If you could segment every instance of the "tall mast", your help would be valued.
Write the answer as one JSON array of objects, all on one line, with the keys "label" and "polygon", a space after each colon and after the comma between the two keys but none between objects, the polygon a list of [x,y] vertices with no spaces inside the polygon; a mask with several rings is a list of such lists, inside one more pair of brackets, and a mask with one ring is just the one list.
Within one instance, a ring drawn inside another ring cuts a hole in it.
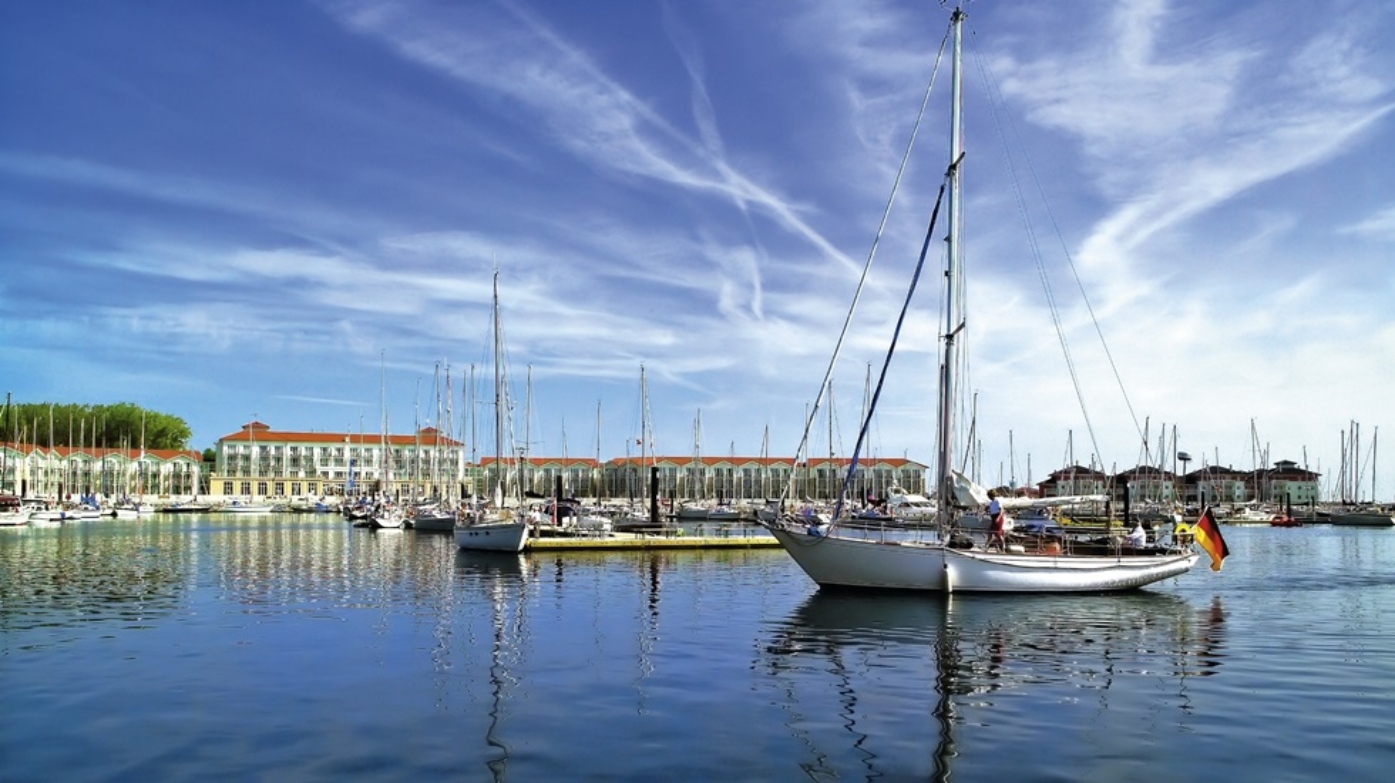
[{"label": "tall mast", "polygon": [[641,365],[641,467],[647,467],[648,459],[649,433],[649,405],[647,393],[647,382],[644,364]]},{"label": "tall mast", "polygon": [[[834,413],[833,384],[830,377],[827,387],[827,416],[828,438],[828,454],[829,460],[828,469],[831,478],[835,472],[833,466],[835,457],[834,440]],[[830,499],[837,500],[833,496],[833,479],[830,478]]]},{"label": "tall mast", "polygon": [[[440,450],[443,425],[447,428],[446,436],[449,442],[454,436],[450,366],[446,361],[444,376],[444,403],[438,388],[437,405],[437,424],[435,436],[435,446],[432,461],[432,482],[438,486],[442,480],[441,473],[445,466],[441,462]],[[448,486],[442,497],[448,498],[450,494]],[[455,476],[455,471],[451,471],[451,475]]]},{"label": "tall mast", "polygon": [[1376,454],[1378,430],[1378,425],[1373,429],[1370,458],[1372,468],[1371,495],[1371,501],[1376,503],[1377,483],[1377,469]]},{"label": "tall mast", "polygon": [[705,478],[701,460],[701,409],[699,408],[696,414],[694,425],[694,452],[692,470],[692,485],[689,489],[689,497],[693,499],[702,499],[706,497],[705,488]]},{"label": "tall mast", "polygon": [[[5,434],[4,445],[0,447],[0,490],[4,489],[5,481],[9,476],[8,451],[12,442],[18,454],[18,443],[10,423],[12,419],[11,392],[7,392],[4,412],[0,416],[0,426],[4,427]],[[18,496],[18,490],[11,484],[11,492]],[[105,460],[102,468],[105,470]]]},{"label": "tall mast", "polygon": [[948,197],[948,213],[949,229],[946,244],[947,260],[945,286],[946,301],[940,388],[938,476],[939,500],[937,507],[938,522],[942,530],[948,527],[951,501],[953,497],[951,469],[952,412],[954,392],[955,340],[961,325],[959,309],[955,296],[960,271],[961,257],[959,233],[961,225],[961,191],[959,165],[962,153],[961,122],[961,70],[963,9],[955,8],[951,18],[953,46],[952,50],[950,134],[950,157]]},{"label": "tall mast", "polygon": [[[141,427],[141,435],[139,456],[139,460],[137,464],[137,495],[138,499],[143,497],[145,489],[143,479],[143,473],[145,456],[145,421],[146,415],[144,410],[142,410]],[[255,463],[256,457],[254,434],[254,426],[249,432],[249,436],[253,438],[253,475],[254,479],[256,475],[256,467]],[[254,423],[256,419],[256,415],[254,413]]]},{"label": "tall mast", "polygon": [[1015,461],[1015,447],[1013,430],[1009,429],[1009,453],[1008,468],[1009,486],[1016,490]]},{"label": "tall mast", "polygon": [[1352,499],[1354,503],[1360,503],[1362,499],[1360,485],[1362,474],[1360,456],[1360,423],[1353,420],[1352,441],[1352,469],[1351,473]]},{"label": "tall mast", "polygon": [[503,504],[504,481],[503,464],[503,407],[501,398],[502,380],[502,364],[500,340],[500,320],[498,290],[498,272],[496,268],[493,279],[493,315],[495,410],[495,433],[496,479],[495,492],[496,508],[501,508]]},{"label": "tall mast", "polygon": [[381,477],[383,494],[384,498],[389,497],[391,486],[391,455],[389,450],[388,423],[385,389],[385,349],[380,354],[380,427]]},{"label": "tall mast", "polygon": [[479,447],[477,433],[477,424],[476,407],[478,403],[476,385],[475,366],[472,362],[469,368],[469,378],[466,386],[468,397],[466,407],[466,412],[469,417],[470,462],[478,468],[479,464]]},{"label": "tall mast", "polygon": [[769,476],[769,426],[768,424],[763,428],[763,433],[761,449],[761,487],[762,499],[767,498],[769,494],[768,480]]},{"label": "tall mast", "polygon": [[416,391],[414,395],[414,407],[412,469],[410,479],[412,485],[411,494],[413,498],[420,497],[420,489],[422,476],[421,472],[420,457],[421,442],[420,431],[421,430],[419,404],[420,378],[416,378]]},{"label": "tall mast", "polygon": [[524,436],[522,453],[523,463],[520,467],[520,475],[521,487],[532,489],[531,473],[532,459],[531,421],[532,413],[532,364],[526,366],[525,403],[525,415]]}]

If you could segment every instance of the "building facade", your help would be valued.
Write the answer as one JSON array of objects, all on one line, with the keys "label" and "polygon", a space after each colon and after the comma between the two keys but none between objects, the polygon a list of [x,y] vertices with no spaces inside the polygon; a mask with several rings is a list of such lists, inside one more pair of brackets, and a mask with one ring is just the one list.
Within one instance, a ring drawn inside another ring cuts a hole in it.
[{"label": "building facade", "polygon": [[209,494],[216,497],[233,497],[266,500],[384,493],[401,497],[436,497],[459,496],[461,482],[467,479],[464,447],[461,443],[429,427],[410,435],[392,435],[289,431],[278,431],[256,420],[219,440],[215,448],[215,466],[209,481]]},{"label": "building facade", "polygon": [[25,497],[41,497],[53,500],[66,500],[85,495],[104,497],[175,497],[196,495],[203,485],[201,456],[197,451],[161,449],[121,449],[86,447],[44,447],[22,444],[0,443],[0,492]]},{"label": "building facade", "polygon": [[1262,471],[1261,480],[1257,483],[1262,489],[1262,500],[1275,503],[1289,503],[1293,505],[1308,505],[1317,503],[1320,498],[1320,474],[1301,468],[1293,461],[1280,461],[1270,470]]},{"label": "building facade", "polygon": [[1228,467],[1208,466],[1182,476],[1150,466],[1140,466],[1112,475],[1077,466],[1054,472],[1037,486],[1041,497],[1104,494],[1116,503],[1121,503],[1126,484],[1131,502],[1194,505],[1238,505],[1252,502],[1303,505],[1317,502],[1320,498],[1320,474],[1303,469],[1290,461],[1279,461],[1273,468],[1255,471],[1239,471]]},{"label": "building facade", "polygon": [[789,458],[763,457],[688,457],[617,458],[604,464],[601,478],[602,498],[635,498],[647,496],[649,477],[656,470],[660,496],[667,499],[729,501],[776,499],[790,487],[789,497],[831,500],[846,493],[849,498],[886,497],[893,490],[916,494],[925,494],[927,466],[905,458],[862,458],[851,480],[846,479],[851,460],[839,458],[816,458],[797,463]]},{"label": "building facade", "polygon": [[1258,495],[1253,473],[1242,472],[1229,467],[1208,466],[1185,475],[1185,502],[1189,504],[1204,505],[1242,504],[1257,499]]},{"label": "building facade", "polygon": [[[848,459],[815,459],[796,464],[790,459],[747,457],[678,457],[618,458],[603,462],[589,458],[530,457],[514,459],[484,458],[472,464],[463,444],[429,427],[411,435],[280,431],[260,422],[251,422],[217,442],[216,461],[208,485],[211,496],[268,500],[384,493],[397,498],[489,496],[499,483],[530,496],[550,496],[560,488],[564,495],[592,499],[635,499],[647,497],[651,471],[657,471],[660,498],[671,499],[751,500],[779,497],[787,484],[793,484],[793,497],[834,498],[842,488]],[[905,458],[863,458],[849,489],[851,496],[884,495],[893,487],[917,494],[925,491],[925,466]]]},{"label": "building facade", "polygon": [[1113,478],[1098,470],[1075,465],[1052,473],[1043,481],[1037,485],[1038,495],[1044,498],[1089,495],[1109,495],[1113,485]]}]

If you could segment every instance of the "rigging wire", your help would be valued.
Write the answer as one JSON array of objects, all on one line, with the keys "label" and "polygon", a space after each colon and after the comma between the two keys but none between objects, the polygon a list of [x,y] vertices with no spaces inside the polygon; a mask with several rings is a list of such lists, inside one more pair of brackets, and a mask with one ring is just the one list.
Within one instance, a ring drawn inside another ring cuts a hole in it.
[{"label": "rigging wire", "polygon": [[[1014,195],[1049,308],[1050,313],[1095,454],[1102,456],[1094,427],[1089,415],[1076,366],[1065,336],[1065,332],[1038,241],[1026,204],[1016,167],[1008,150],[1007,136],[1011,135],[1022,152],[1023,165],[1038,193],[1043,209],[1059,243],[1068,268],[1077,287],[1140,440],[1146,453],[1149,447],[1119,370],[1104,335],[1099,321],[1058,223],[1045,196],[1045,190],[1010,115],[999,111],[997,107],[1004,104],[999,83],[981,51],[975,54],[974,59],[990,97],[990,114],[1003,151],[1003,158],[1012,182]],[[1004,125],[1010,133],[1004,133]]]},{"label": "rigging wire", "polygon": [[923,245],[892,336],[866,416],[861,425],[857,441],[835,507],[833,517],[835,523],[840,517],[849,486],[855,474],[862,447],[875,410],[908,312],[916,289],[933,236],[946,189],[963,156],[951,163],[940,188],[930,218]]},{"label": "rigging wire", "polygon": [[831,380],[878,249],[909,162],[950,37],[951,26],[944,35],[914,124],[894,180],[892,188],[862,271],[844,322],[817,394],[807,416],[800,443],[795,452],[788,481],[781,495],[780,502],[781,508],[792,491],[799,461],[807,452],[812,428],[827,388]]}]

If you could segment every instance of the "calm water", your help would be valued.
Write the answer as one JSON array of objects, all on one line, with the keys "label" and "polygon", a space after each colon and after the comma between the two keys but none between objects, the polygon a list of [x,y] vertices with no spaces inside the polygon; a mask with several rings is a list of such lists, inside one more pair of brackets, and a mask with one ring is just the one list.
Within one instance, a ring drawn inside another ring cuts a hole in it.
[{"label": "calm water", "polygon": [[457,553],[449,536],[354,529],[331,517],[283,517],[254,519],[180,518],[0,530],[0,780],[158,780],[893,780],[1228,781],[1388,780],[1395,747],[1395,530],[1224,528],[1234,556],[1219,575],[1204,568],[1141,593],[1094,597],[929,597],[819,593],[780,549],[735,553],[587,553],[498,556]]}]

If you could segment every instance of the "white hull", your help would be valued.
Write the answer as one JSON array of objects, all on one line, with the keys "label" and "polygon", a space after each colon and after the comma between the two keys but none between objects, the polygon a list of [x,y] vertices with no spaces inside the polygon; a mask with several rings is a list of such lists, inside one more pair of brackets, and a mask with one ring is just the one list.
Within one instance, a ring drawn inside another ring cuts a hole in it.
[{"label": "white hull", "polygon": [[220,509],[225,513],[252,514],[269,514],[274,512],[274,507],[270,505],[229,505]]},{"label": "white hull", "polygon": [[1200,556],[1193,551],[1140,555],[1063,555],[990,552],[949,548],[936,543],[890,542],[816,535],[787,528],[771,524],[770,530],[798,564],[820,586],[947,592],[1094,592],[1131,590],[1188,572]]},{"label": "white hull", "polygon": [[927,522],[936,520],[937,512],[935,504],[924,496],[911,494],[893,492],[888,499],[886,505],[886,513],[898,520],[905,522]]},{"label": "white hull", "polygon": [[613,526],[612,522],[609,518],[598,515],[582,515],[574,520],[569,528],[575,531],[592,534],[608,534],[612,532]]},{"label": "white hull", "polygon": [[371,518],[371,526],[378,529],[401,529],[404,524],[404,518],[400,513],[391,512],[377,515]]},{"label": "white hull", "polygon": [[1277,512],[1255,509],[1244,509],[1225,518],[1221,521],[1231,525],[1269,525]]},{"label": "white hull", "polygon": [[487,551],[522,552],[527,539],[528,525],[524,521],[497,521],[456,526],[454,535],[457,546],[462,549]]},{"label": "white hull", "polygon": [[686,505],[679,508],[676,517],[681,520],[706,520],[710,512],[708,508],[704,506],[694,505]]},{"label": "white hull", "polygon": [[152,516],[155,513],[153,507],[148,505],[142,505],[137,507],[131,506],[119,506],[114,508],[112,512],[115,518],[129,520]]},{"label": "white hull", "polygon": [[48,510],[31,512],[29,516],[30,521],[39,522],[62,522],[98,520],[102,516],[101,512],[92,510]]},{"label": "white hull", "polygon": [[0,512],[0,527],[26,525],[30,520],[30,512],[21,510],[12,512]]}]

